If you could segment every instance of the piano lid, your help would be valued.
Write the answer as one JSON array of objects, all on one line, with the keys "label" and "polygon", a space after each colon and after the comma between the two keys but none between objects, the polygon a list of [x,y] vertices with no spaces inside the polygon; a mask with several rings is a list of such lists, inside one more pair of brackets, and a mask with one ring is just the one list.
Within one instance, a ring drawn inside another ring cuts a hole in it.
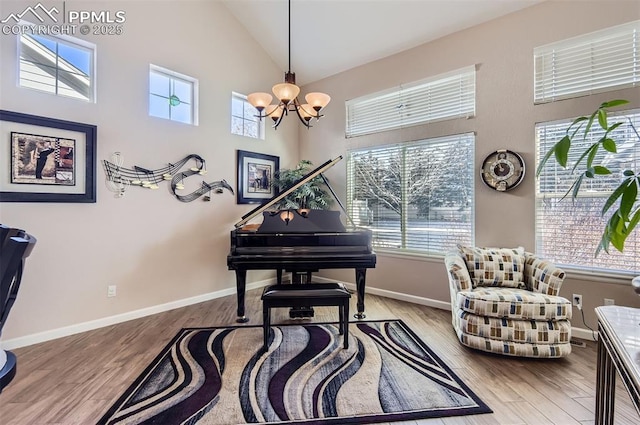
[{"label": "piano lid", "polygon": [[[327,161],[301,178],[298,182],[282,192],[266,201],[265,203],[255,208],[243,216],[241,220],[234,225],[237,228],[241,227],[249,221],[259,215],[264,211],[303,185],[330,168],[344,158],[342,156],[338,156],[337,158]],[[332,189],[329,187],[333,195],[341,206],[342,206]]]}]

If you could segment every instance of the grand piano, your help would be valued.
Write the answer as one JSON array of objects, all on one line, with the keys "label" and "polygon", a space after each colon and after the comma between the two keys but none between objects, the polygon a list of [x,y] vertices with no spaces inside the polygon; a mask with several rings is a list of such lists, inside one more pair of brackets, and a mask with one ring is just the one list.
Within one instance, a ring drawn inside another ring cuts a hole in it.
[{"label": "grand piano", "polygon": [[[372,249],[371,231],[356,226],[323,174],[327,170],[341,160],[342,156],[326,162],[307,174],[296,183],[243,216],[231,232],[230,239],[231,248],[227,260],[228,270],[235,270],[237,290],[237,322],[243,323],[249,321],[245,316],[245,295],[247,270],[277,270],[277,282],[281,284],[283,271],[292,273],[292,284],[297,284],[304,278],[310,283],[312,273],[321,269],[351,268],[355,270],[355,279],[357,290],[357,309],[356,318],[361,319],[365,317],[364,308],[366,273],[367,268],[375,268],[376,256]],[[345,227],[340,219],[340,211],[317,210],[281,211],[273,212],[268,209],[293,191],[318,176],[322,178],[348,220],[349,226]],[[264,216],[261,225],[246,224],[259,215]],[[300,316],[312,315],[304,311]]]}]

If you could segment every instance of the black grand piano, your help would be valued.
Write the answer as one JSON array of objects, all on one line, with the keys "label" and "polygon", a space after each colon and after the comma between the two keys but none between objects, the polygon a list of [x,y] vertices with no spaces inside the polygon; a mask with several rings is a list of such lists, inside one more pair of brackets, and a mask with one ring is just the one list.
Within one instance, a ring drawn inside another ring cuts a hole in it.
[{"label": "black grand piano", "polygon": [[[235,270],[237,289],[237,321],[242,323],[248,321],[245,315],[246,270],[276,270],[278,283],[281,283],[283,271],[292,273],[292,284],[299,283],[303,277],[310,283],[312,273],[321,269],[351,268],[355,270],[355,280],[357,288],[357,311],[355,318],[364,319],[364,300],[367,268],[375,268],[376,256],[372,249],[371,231],[356,226],[322,173],[341,160],[342,155],[335,159],[329,160],[306,175],[295,184],[243,216],[231,232],[231,248],[227,260],[228,270]],[[270,212],[268,209],[290,193],[317,176],[322,178],[346,216],[350,225],[346,229],[340,219],[340,211],[312,210]],[[246,223],[262,213],[263,221],[259,226]],[[312,315],[304,311],[300,316]]]}]

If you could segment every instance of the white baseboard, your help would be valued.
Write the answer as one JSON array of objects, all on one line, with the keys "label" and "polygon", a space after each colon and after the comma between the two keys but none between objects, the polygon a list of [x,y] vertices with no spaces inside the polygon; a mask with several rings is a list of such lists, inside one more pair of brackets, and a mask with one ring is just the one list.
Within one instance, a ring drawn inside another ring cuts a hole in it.
[{"label": "white baseboard", "polygon": [[[366,293],[369,293],[383,297],[395,299],[412,303],[450,311],[451,307],[450,303],[432,299],[386,290],[368,286],[366,288]],[[349,282],[340,282],[350,289],[356,291],[356,284]],[[322,282],[336,282],[336,280],[328,279],[319,277],[315,277],[312,279]],[[366,308],[366,301],[365,306]]]},{"label": "white baseboard", "polygon": [[[137,310],[73,325],[33,334],[4,341],[0,341],[0,349],[10,350],[84,332],[175,309],[235,294],[235,286],[218,291]],[[449,311],[451,310],[451,304],[447,302],[367,286],[366,292],[376,295]],[[595,340],[591,331],[587,329],[572,327],[572,337],[594,341]],[[263,287],[276,282],[274,278],[247,284],[247,290]],[[340,282],[352,290],[356,290],[356,284],[349,282]],[[335,282],[336,280],[319,277],[313,279],[320,282]]]},{"label": "white baseboard", "polygon": [[[92,330],[167,311],[235,294],[237,288],[231,287],[222,290],[166,303],[107,317],[51,330],[11,339],[4,341],[0,341],[0,349],[10,350]],[[262,287],[275,282],[275,278],[264,280],[247,284],[247,290]]]}]

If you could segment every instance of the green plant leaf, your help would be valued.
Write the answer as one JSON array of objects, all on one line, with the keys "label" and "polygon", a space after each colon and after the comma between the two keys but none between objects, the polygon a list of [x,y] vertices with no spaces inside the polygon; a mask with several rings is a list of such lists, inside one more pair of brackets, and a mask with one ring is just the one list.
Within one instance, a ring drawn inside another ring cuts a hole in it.
[{"label": "green plant leaf", "polygon": [[628,169],[623,171],[623,175],[627,177],[633,176],[635,175],[634,171]]},{"label": "green plant leaf", "polygon": [[568,157],[568,153],[570,149],[571,145],[571,140],[568,136],[564,136],[554,147],[555,157],[557,162],[565,169],[567,163]]},{"label": "green plant leaf", "polygon": [[609,138],[607,138],[602,141],[602,145],[605,150],[611,153],[617,153],[617,147],[615,141]]},{"label": "green plant leaf", "polygon": [[574,181],[572,196],[573,199],[576,199],[580,189],[584,176],[584,174],[581,174],[575,182]]},{"label": "green plant leaf", "polygon": [[598,111],[596,111],[589,117],[585,131],[584,129],[583,139],[587,139],[586,138],[592,126],[596,116],[598,113]]},{"label": "green plant leaf", "polygon": [[589,178],[594,178],[595,176],[595,169],[592,167],[591,167],[586,170],[585,169],[584,175]]},{"label": "green plant leaf", "polygon": [[607,130],[608,126],[607,119],[607,114],[606,110],[602,109],[598,109],[598,122],[601,127],[605,130]]},{"label": "green plant leaf", "polygon": [[629,103],[629,101],[627,100],[622,99],[618,99],[616,100],[609,101],[601,104],[600,108],[611,108]]},{"label": "green plant leaf", "polygon": [[603,207],[601,215],[604,216],[610,208],[617,200],[623,193],[625,189],[628,184],[629,179],[625,179],[612,193],[606,201]]},{"label": "green plant leaf", "polygon": [[631,234],[637,225],[640,221],[640,209],[636,210],[632,217],[627,226],[627,230],[628,234]]},{"label": "green plant leaf", "polygon": [[635,179],[631,179],[630,183],[626,187],[623,192],[620,204],[619,210],[621,218],[625,221],[629,221],[629,216],[636,201],[637,193],[637,185]]},{"label": "green plant leaf", "polygon": [[597,165],[593,167],[594,171],[595,174],[600,175],[608,175],[613,173],[608,169],[608,168],[604,166]]},{"label": "green plant leaf", "polygon": [[600,143],[593,143],[589,148],[584,151],[575,163],[572,169],[572,172],[574,172],[580,164],[585,157],[585,156],[589,155],[589,158],[587,162],[587,167],[590,167],[592,162],[595,155],[594,148],[596,151],[599,144]]},{"label": "green plant leaf", "polygon": [[624,123],[622,122],[616,122],[607,129],[606,136],[621,125]]},{"label": "green plant leaf", "polygon": [[536,173],[536,177],[539,177],[545,165],[550,157],[554,154],[555,150],[555,144],[544,156],[540,162],[537,169]]}]

